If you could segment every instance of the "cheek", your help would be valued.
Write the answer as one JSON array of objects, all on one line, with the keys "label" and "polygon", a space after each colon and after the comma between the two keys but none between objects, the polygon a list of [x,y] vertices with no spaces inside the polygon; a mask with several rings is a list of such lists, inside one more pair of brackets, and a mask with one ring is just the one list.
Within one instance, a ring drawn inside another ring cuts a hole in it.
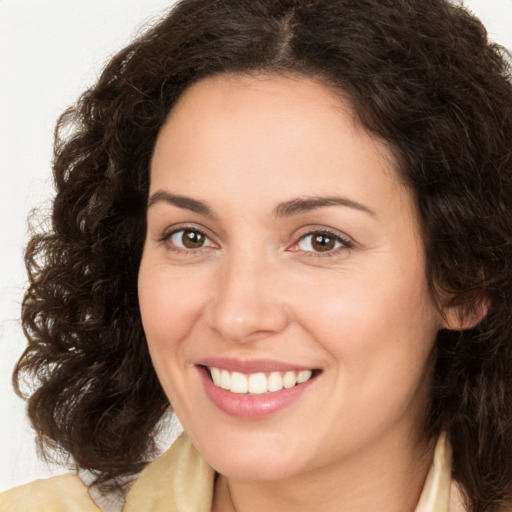
[{"label": "cheek", "polygon": [[421,285],[417,287],[389,286],[390,282],[355,283],[346,278],[327,293],[309,295],[308,300],[300,308],[302,312],[301,323],[329,356],[330,363],[329,374],[331,392],[322,407],[324,417],[333,419],[328,437],[343,445],[358,446],[362,441],[385,431],[400,418],[410,417],[413,423],[421,416],[427,404],[430,369],[430,356],[438,328],[435,311],[430,303],[428,292]]},{"label": "cheek", "polygon": [[299,312],[301,323],[330,356],[332,364],[337,370],[339,379],[349,386],[356,385],[358,395],[366,389],[370,395],[387,386],[395,387],[404,382],[421,379],[439,327],[438,313],[432,303],[426,282],[420,273],[412,273],[409,280],[391,273],[379,277],[368,272],[355,276],[346,275],[312,290],[296,304],[295,311]]},{"label": "cheek", "polygon": [[145,265],[143,260],[139,275],[139,301],[143,325],[152,362],[159,380],[174,410],[182,418],[188,418],[188,404],[193,402],[187,398],[194,391],[186,385],[183,376],[188,375],[190,369],[188,352],[190,348],[186,341],[190,336],[201,314],[204,289],[194,286],[195,279],[182,279],[165,266]]},{"label": "cheek", "polygon": [[193,286],[198,280],[172,275],[166,268],[160,269],[156,266],[146,265],[142,262],[139,277],[139,302],[143,325],[150,351],[156,364],[160,357],[158,356],[175,355],[181,348],[181,341],[188,335],[201,314],[204,294],[204,287]]}]

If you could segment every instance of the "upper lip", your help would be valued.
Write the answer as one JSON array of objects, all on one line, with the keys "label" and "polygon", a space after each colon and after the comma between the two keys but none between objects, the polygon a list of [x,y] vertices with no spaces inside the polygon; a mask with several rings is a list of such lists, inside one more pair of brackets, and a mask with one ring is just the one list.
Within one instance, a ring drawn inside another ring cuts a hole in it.
[{"label": "upper lip", "polygon": [[210,357],[199,360],[196,364],[202,366],[213,367],[226,370],[230,372],[238,372],[247,374],[260,372],[265,373],[277,371],[283,372],[290,371],[314,370],[311,366],[300,365],[286,362],[267,359],[243,359],[220,357]]}]

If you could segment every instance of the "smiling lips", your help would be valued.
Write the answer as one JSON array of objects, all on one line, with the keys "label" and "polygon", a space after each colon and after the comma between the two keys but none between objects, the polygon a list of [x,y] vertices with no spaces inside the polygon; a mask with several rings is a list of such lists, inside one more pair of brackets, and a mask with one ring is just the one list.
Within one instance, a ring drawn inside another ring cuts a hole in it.
[{"label": "smiling lips", "polygon": [[288,371],[284,373],[275,371],[268,374],[262,372],[247,374],[249,375],[238,372],[232,372],[214,367],[208,367],[213,383],[217,386],[232,393],[241,394],[249,393],[255,395],[280,391],[284,388],[289,389],[296,385],[308,381],[312,376],[312,370],[292,371]]},{"label": "smiling lips", "polygon": [[251,420],[262,419],[274,414],[298,400],[309,386],[321,372],[317,370],[270,361],[238,361],[231,359],[214,358],[200,362],[197,366],[201,377],[206,394],[214,405],[223,412],[234,417]]}]

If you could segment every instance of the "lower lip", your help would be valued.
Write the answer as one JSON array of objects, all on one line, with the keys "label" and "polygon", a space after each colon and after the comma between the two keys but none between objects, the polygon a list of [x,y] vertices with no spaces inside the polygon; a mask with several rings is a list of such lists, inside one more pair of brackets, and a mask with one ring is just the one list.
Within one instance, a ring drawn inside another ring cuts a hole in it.
[{"label": "lower lip", "polygon": [[264,419],[286,408],[298,400],[316,377],[311,378],[305,382],[288,389],[284,388],[279,391],[256,395],[232,393],[217,386],[212,382],[208,375],[208,371],[203,367],[198,367],[206,393],[215,406],[225,413],[231,416],[243,419],[251,420]]}]

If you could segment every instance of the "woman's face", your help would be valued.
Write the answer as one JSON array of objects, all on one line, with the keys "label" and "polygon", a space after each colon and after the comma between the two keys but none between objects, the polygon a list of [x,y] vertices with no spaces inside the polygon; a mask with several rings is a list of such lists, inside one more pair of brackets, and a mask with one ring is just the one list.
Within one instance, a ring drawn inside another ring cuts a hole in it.
[{"label": "woman's face", "polygon": [[325,87],[307,79],[270,76],[254,77],[219,77],[201,81],[185,92],[160,132],[152,159],[147,235],[139,275],[140,308],[151,356],[160,381],[176,413],[196,447],[218,472],[236,479],[277,479],[318,468],[335,467],[361,454],[383,452],[411,440],[427,404],[432,346],[443,321],[432,301],[427,284],[422,243],[412,193],[398,181],[392,154],[357,123],[351,108]]}]

